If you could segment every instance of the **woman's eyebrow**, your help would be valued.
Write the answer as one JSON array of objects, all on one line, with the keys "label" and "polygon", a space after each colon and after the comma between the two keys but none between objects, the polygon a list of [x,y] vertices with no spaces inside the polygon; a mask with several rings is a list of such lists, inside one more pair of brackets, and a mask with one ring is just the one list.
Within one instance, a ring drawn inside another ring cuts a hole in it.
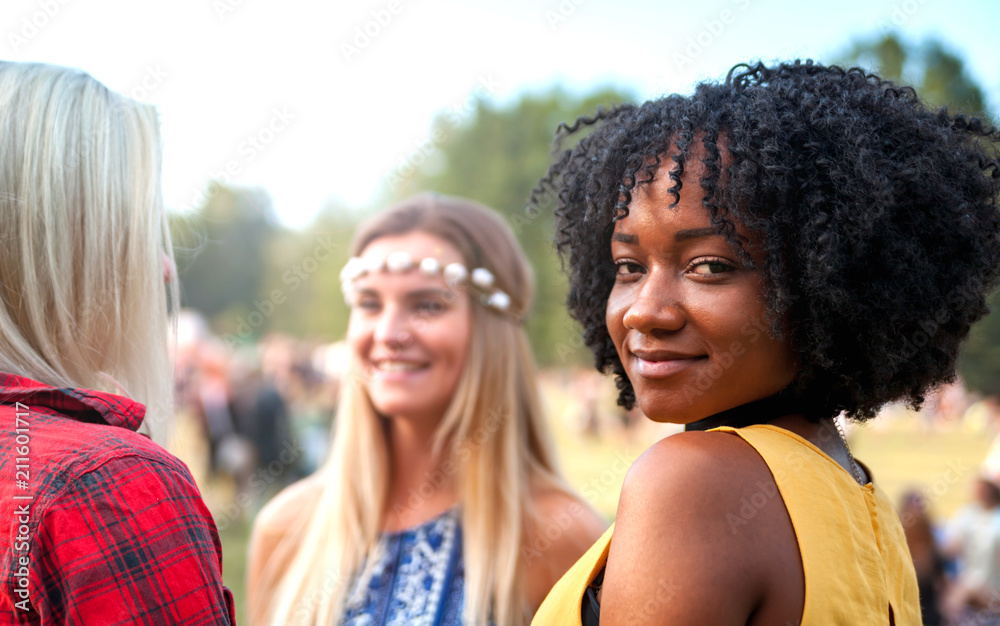
[{"label": "woman's eyebrow", "polygon": [[[444,297],[448,296],[452,293],[449,289],[434,287],[422,288],[403,293],[404,297],[411,299],[417,299],[425,297]],[[371,287],[362,287],[357,289],[358,294],[365,295],[380,296],[379,290]]]},{"label": "woman's eyebrow", "polygon": [[714,236],[721,236],[717,228],[713,227],[704,227],[706,228],[689,229],[676,232],[674,237],[676,242],[690,239]]},{"label": "woman's eyebrow", "polygon": [[[717,229],[713,227],[706,227],[702,228],[681,230],[677,232],[674,237],[676,241],[680,241],[697,238],[716,236],[721,236]],[[612,233],[612,241],[616,241],[629,244],[638,244],[638,237],[632,234],[618,233]]]},{"label": "woman's eyebrow", "polygon": [[410,291],[405,294],[405,297],[416,300],[426,297],[448,298],[453,294],[450,290],[442,288],[424,288],[426,289],[421,289]]},{"label": "woman's eyebrow", "polygon": [[634,244],[638,243],[638,236],[631,234],[617,233],[613,233],[612,237],[612,241],[616,241],[629,244]]}]

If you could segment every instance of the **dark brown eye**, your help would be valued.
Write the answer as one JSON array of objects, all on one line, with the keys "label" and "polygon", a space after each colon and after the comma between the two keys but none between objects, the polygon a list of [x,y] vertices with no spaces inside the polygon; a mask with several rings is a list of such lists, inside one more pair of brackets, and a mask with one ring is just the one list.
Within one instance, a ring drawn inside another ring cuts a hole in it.
[{"label": "dark brown eye", "polygon": [[446,309],[446,304],[440,300],[422,300],[417,305],[417,310],[421,313],[427,314],[440,313]]},{"label": "dark brown eye", "polygon": [[641,273],[642,268],[639,264],[629,261],[616,262],[616,275],[626,275],[638,273]]},{"label": "dark brown eye", "polygon": [[690,267],[689,272],[695,274],[708,276],[721,274],[729,272],[736,268],[728,262],[721,259],[704,259],[695,261]]}]

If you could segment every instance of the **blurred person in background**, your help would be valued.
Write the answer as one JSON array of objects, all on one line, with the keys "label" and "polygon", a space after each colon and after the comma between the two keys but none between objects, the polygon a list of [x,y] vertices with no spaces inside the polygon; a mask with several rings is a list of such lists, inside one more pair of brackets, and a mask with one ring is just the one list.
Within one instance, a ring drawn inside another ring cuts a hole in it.
[{"label": "blurred person in background", "polygon": [[281,447],[289,442],[290,436],[286,403],[274,384],[263,376],[258,364],[245,354],[242,361],[230,373],[232,392],[231,406],[238,432],[242,433],[253,446],[256,466],[261,467],[278,460]]},{"label": "blurred person in background", "polygon": [[168,344],[169,306],[179,304],[169,232],[160,190],[161,150],[157,110],[111,91],[83,71],[42,64],[0,62],[0,373],[0,515],[0,622],[8,624],[233,624],[233,597],[222,585],[220,543],[216,527],[186,466],[140,431],[162,441],[172,413],[173,393]]},{"label": "blurred person in background", "polygon": [[348,348],[344,340],[333,343],[319,346],[313,352],[311,361],[317,376],[317,380],[312,391],[304,382],[298,386],[302,389],[300,400],[293,405],[294,413],[291,426],[301,446],[302,455],[297,468],[300,478],[307,476],[318,469],[329,454],[330,434],[335,416],[341,383],[344,377],[343,369],[348,361],[347,352]]},{"label": "blurred person in background", "polygon": [[402,623],[525,625],[550,587],[606,526],[599,516],[570,489],[556,467],[551,437],[540,405],[535,367],[523,325],[533,294],[533,275],[509,227],[491,210],[466,200],[428,194],[410,199],[369,220],[355,233],[351,260],[342,274],[344,292],[352,308],[347,336],[348,354],[330,456],[318,473],[286,490],[265,507],[255,525],[250,547],[248,595],[253,623],[260,625]]},{"label": "blurred person in background", "polygon": [[253,499],[263,498],[267,492],[287,486],[296,475],[295,469],[301,456],[299,442],[293,437],[288,420],[287,403],[273,382],[263,373],[256,349],[236,353],[229,376],[231,388],[230,405],[237,433],[250,446],[252,471],[245,482],[240,481],[240,489],[250,489]]},{"label": "blurred person in background", "polygon": [[616,375],[621,406],[639,406],[651,420],[685,425],[686,431],[658,441],[631,466],[622,489],[615,524],[555,587],[535,616],[537,625],[567,624],[860,625],[918,626],[921,622],[916,574],[897,513],[866,467],[855,460],[837,419],[870,420],[890,401],[919,407],[928,391],[955,378],[956,358],[971,326],[988,312],[986,298],[1000,280],[1000,132],[985,121],[926,108],[913,91],[863,71],[796,60],[787,64],[737,64],[722,81],[701,82],[690,96],[670,95],[637,105],[626,103],[559,127],[557,142],[569,142],[531,195],[536,209],[554,205],[558,247],[569,275],[569,304],[601,371]]},{"label": "blurred person in background", "polygon": [[984,473],[977,476],[973,484],[973,501],[961,509],[947,527],[943,547],[946,554],[958,560],[958,574],[950,586],[944,600],[944,607],[951,624],[961,625],[972,624],[986,625],[1000,623],[1000,487],[994,477]]},{"label": "blurred person in background", "polygon": [[196,414],[201,420],[209,445],[209,455],[210,469],[213,474],[223,474],[234,478],[239,483],[239,477],[246,474],[252,460],[248,443],[238,431],[238,426],[232,408],[233,401],[231,368],[232,356],[216,337],[212,337],[201,344],[199,351],[198,371],[194,381],[194,395]]},{"label": "blurred person in background", "polygon": [[898,510],[908,548],[912,557],[917,578],[923,624],[927,626],[937,626],[942,624],[940,600],[944,590],[944,559],[938,546],[925,499],[919,491],[912,490],[904,493]]}]

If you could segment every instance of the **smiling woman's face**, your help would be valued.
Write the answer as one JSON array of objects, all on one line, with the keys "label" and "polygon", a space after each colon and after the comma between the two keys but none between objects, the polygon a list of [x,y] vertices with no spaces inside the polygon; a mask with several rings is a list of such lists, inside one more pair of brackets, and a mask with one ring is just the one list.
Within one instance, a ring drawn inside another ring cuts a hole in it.
[{"label": "smiling woman's face", "polygon": [[[795,377],[795,357],[786,342],[775,340],[770,332],[760,273],[744,267],[726,238],[717,232],[701,202],[703,195],[699,182],[703,167],[694,157],[687,162],[678,206],[672,208],[671,181],[662,167],[655,180],[634,192],[628,216],[616,222],[610,250],[618,271],[606,308],[606,324],[644,414],[655,421],[687,424],[741,404],[770,396],[787,386]],[[747,233],[738,227],[737,232],[745,237]]]},{"label": "smiling woman's face", "polygon": [[[470,298],[465,293],[447,285],[441,274],[428,275],[415,268],[401,273],[382,271],[371,273],[356,280],[347,341],[365,371],[369,393],[374,407],[383,415],[423,421],[439,419],[450,404],[466,361],[471,332]],[[442,267],[454,262],[465,262],[458,250],[445,240],[423,232],[413,232],[400,235],[379,237],[367,245],[360,257],[385,257],[394,252],[406,252],[417,263],[428,257],[436,258]]]}]

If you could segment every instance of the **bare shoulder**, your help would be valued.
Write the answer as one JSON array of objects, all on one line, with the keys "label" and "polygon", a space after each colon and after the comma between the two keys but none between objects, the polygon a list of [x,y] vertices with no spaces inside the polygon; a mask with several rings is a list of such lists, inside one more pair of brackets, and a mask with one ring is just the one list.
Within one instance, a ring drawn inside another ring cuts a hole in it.
[{"label": "bare shoulder", "polygon": [[261,510],[255,519],[253,534],[283,534],[299,520],[304,512],[312,508],[315,504],[322,489],[322,483],[318,476],[313,475],[290,485],[269,501]]},{"label": "bare shoulder", "polygon": [[725,432],[682,432],[659,441],[638,457],[626,475],[619,501],[614,542],[620,550],[634,539],[636,555],[648,549],[673,550],[686,541],[679,536],[710,538],[712,547],[722,553],[740,552],[741,545],[752,540],[750,533],[735,532],[731,514],[739,515],[741,497],[746,497],[757,482],[774,481],[766,465],[758,454],[738,437]]},{"label": "bare shoulder", "polygon": [[[770,602],[771,584],[776,577],[789,575],[798,565],[798,550],[787,514],[768,467],[754,449],[737,436],[723,432],[683,432],[658,442],[637,459],[625,477],[602,593],[602,624],[606,608],[612,624],[679,623],[748,624],[752,615]],[[745,504],[752,501],[757,504],[749,515]]]},{"label": "bare shoulder", "polygon": [[589,504],[579,498],[565,492],[553,489],[535,494],[533,498],[533,504],[538,514],[539,523],[532,529],[537,536],[555,535],[554,528],[560,529],[560,540],[553,542],[553,547],[574,549],[581,546],[585,549],[590,547],[603,533],[608,528],[608,522]]},{"label": "bare shoulder", "polygon": [[312,476],[289,486],[268,502],[255,519],[248,548],[247,581],[247,590],[249,597],[256,597],[260,590],[262,576],[265,571],[279,573],[287,567],[288,563],[275,561],[289,557],[287,550],[281,549],[282,555],[277,554],[279,547],[291,530],[301,523],[303,516],[311,510],[320,496],[322,484],[318,477]]},{"label": "bare shoulder", "polygon": [[[631,526],[656,525],[658,520],[694,521],[706,532],[728,530],[727,515],[753,485],[761,481],[773,481],[769,469],[753,448],[734,435],[723,432],[682,432],[659,441],[637,458],[626,475],[619,502],[616,527],[616,538],[625,534]],[[730,540],[742,540],[741,536],[731,536]],[[653,536],[653,542],[662,538]]]},{"label": "bare shoulder", "polygon": [[527,524],[522,551],[526,569],[526,587],[531,608],[537,608],[555,583],[600,537],[608,527],[608,522],[587,503],[557,488],[537,491],[533,496],[532,503],[537,515],[534,522]]},{"label": "bare shoulder", "polygon": [[659,441],[638,457],[626,475],[622,495],[672,505],[678,496],[695,496],[707,490],[715,496],[738,492],[743,482],[770,475],[761,457],[737,436],[723,432],[682,432]]}]

